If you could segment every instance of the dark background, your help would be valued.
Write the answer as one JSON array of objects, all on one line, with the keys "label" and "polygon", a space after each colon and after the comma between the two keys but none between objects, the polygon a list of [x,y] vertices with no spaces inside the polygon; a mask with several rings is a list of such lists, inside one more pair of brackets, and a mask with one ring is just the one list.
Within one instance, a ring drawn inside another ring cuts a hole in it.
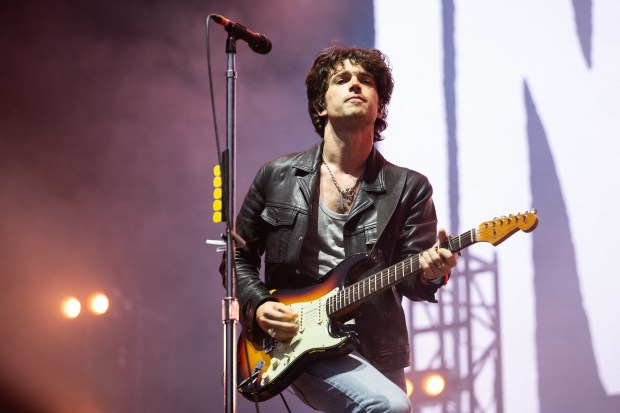
[{"label": "dark background", "polygon": [[[3,1],[0,6],[0,95],[3,103],[0,113],[0,327],[0,395],[5,411],[72,412],[207,412],[223,410],[221,298],[225,295],[217,269],[221,255],[205,239],[218,239],[225,226],[211,223],[212,169],[217,160],[208,88],[205,20],[209,13],[221,14],[269,36],[274,46],[270,55],[257,55],[239,41],[237,57],[237,203],[241,199],[260,164],[283,153],[305,149],[317,141],[307,114],[303,80],[315,54],[334,40],[370,47],[375,41],[371,0],[258,1],[85,1],[59,0],[55,1]],[[220,137],[225,146],[225,30],[211,23],[211,51]],[[95,290],[109,295],[112,304],[106,316],[96,317],[85,311],[75,320],[62,319],[58,306],[65,295],[74,295],[84,301]],[[264,411],[285,411],[278,399],[261,406]],[[254,407],[240,398],[239,411],[254,411]]]}]

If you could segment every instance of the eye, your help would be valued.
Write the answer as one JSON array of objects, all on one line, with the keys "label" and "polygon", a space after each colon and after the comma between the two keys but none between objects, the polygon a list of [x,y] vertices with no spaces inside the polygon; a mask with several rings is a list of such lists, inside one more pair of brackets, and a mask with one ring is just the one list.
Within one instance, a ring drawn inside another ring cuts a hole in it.
[{"label": "eye", "polygon": [[374,85],[374,80],[370,77],[362,77],[364,78],[360,78],[360,80],[363,84],[370,85],[370,86]]}]

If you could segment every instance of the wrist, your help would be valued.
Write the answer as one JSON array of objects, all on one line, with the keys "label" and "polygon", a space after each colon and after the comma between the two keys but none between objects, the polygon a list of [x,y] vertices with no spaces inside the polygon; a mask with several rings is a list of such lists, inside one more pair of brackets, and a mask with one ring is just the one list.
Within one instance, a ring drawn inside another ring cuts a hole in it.
[{"label": "wrist", "polygon": [[421,277],[421,281],[423,284],[430,285],[434,285],[436,286],[444,284],[445,276],[446,275],[430,279],[423,276]]}]

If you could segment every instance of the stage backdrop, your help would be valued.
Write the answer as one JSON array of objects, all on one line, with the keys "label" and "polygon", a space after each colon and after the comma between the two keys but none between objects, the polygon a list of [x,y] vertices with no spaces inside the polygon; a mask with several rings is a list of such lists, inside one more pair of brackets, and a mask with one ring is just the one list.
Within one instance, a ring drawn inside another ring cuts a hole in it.
[{"label": "stage backdrop", "polygon": [[[217,161],[208,89],[204,23],[208,13],[220,13],[270,37],[274,50],[263,57],[238,44],[237,202],[241,201],[259,165],[283,153],[303,150],[317,141],[307,114],[303,81],[316,52],[335,41],[382,49],[392,60],[396,85],[381,151],[395,163],[418,170],[432,179],[440,222],[454,234],[495,216],[537,207],[541,223],[533,234],[517,234],[500,247],[476,246],[476,254],[490,257],[497,252],[499,266],[504,412],[618,412],[620,354],[614,348],[620,337],[612,296],[619,287],[613,239],[620,225],[613,214],[620,204],[617,162],[619,132],[620,8],[614,0],[480,2],[476,1],[265,0],[50,1],[3,2],[0,8],[0,88],[3,100],[0,115],[0,325],[0,410],[39,412],[213,412],[223,410],[221,301],[224,292],[217,269],[221,255],[204,240],[218,238],[225,227],[210,223],[212,167]],[[103,291],[111,298],[108,314],[97,317],[85,310],[74,321],[60,317],[59,303],[70,294],[84,302],[93,291]],[[224,137],[224,31],[212,26],[211,49],[220,134]],[[261,405],[261,411],[286,412],[278,398]],[[238,399],[238,412],[255,412],[252,403]],[[293,412],[312,411],[287,395]]]},{"label": "stage backdrop", "polygon": [[435,197],[442,224],[456,233],[498,215],[537,207],[540,220],[539,228],[529,236],[516,235],[496,249],[475,246],[476,254],[498,253],[499,290],[505,407],[507,412],[543,412],[618,411],[620,388],[620,354],[614,346],[620,339],[620,328],[610,315],[619,281],[610,249],[604,239],[613,238],[620,225],[613,215],[620,204],[620,191],[615,181],[620,168],[614,160],[618,150],[620,95],[620,47],[620,31],[615,23],[620,16],[620,6],[614,1],[526,1],[497,4],[475,1],[409,2],[405,1],[375,2],[376,46],[392,57],[396,85],[383,152],[397,163],[426,172],[437,189]]}]

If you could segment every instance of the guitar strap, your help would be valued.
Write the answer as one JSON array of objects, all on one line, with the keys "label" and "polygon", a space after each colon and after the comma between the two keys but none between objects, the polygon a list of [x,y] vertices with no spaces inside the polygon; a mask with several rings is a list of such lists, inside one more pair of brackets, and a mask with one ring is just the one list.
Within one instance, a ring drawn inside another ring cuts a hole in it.
[{"label": "guitar strap", "polygon": [[385,182],[388,183],[394,182],[393,186],[388,189],[388,193],[384,199],[377,206],[377,240],[369,254],[371,258],[376,256],[384,231],[391,219],[401,198],[405,185],[407,175],[407,171],[392,164],[385,165]]}]

